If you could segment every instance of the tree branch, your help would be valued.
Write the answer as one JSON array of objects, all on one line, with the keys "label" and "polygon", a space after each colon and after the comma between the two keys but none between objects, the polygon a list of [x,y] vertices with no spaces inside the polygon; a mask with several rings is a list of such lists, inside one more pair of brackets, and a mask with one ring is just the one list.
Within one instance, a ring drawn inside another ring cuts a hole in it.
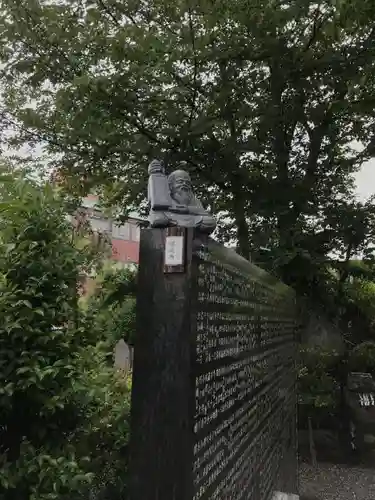
[{"label": "tree branch", "polygon": [[[116,17],[108,7],[103,0],[97,0],[97,2],[102,9],[112,20],[115,25],[120,28],[124,28],[123,27]],[[133,17],[133,16],[126,12],[125,16],[130,20],[133,25],[138,27],[138,24]]]},{"label": "tree branch", "polygon": [[198,90],[197,87],[197,82],[198,64],[196,50],[194,29],[192,17],[192,10],[189,2],[188,10],[189,18],[189,26],[193,56],[194,63],[193,86],[193,93],[191,110],[188,123],[188,131],[190,131],[193,118],[196,107],[196,102]]},{"label": "tree branch", "polygon": [[312,32],[310,37],[305,46],[303,50],[303,52],[307,52],[316,40],[318,33],[324,24],[325,18],[323,15],[319,20],[320,8],[321,4],[319,4],[316,9],[314,14]]}]

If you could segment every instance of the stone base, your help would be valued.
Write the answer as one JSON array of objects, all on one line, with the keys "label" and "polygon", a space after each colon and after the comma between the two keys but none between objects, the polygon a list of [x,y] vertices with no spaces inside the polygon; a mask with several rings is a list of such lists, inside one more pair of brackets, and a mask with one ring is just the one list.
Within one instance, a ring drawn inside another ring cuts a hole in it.
[{"label": "stone base", "polygon": [[299,495],[289,493],[281,492],[274,492],[274,496],[273,496],[272,500],[299,500]]}]

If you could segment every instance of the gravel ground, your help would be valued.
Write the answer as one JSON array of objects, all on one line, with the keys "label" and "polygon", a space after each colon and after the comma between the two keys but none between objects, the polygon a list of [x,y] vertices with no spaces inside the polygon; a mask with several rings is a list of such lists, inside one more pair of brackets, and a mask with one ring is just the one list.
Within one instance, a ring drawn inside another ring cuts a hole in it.
[{"label": "gravel ground", "polygon": [[305,463],[300,463],[300,500],[375,500],[375,470],[370,468],[352,467],[344,465],[320,464],[315,468]]}]

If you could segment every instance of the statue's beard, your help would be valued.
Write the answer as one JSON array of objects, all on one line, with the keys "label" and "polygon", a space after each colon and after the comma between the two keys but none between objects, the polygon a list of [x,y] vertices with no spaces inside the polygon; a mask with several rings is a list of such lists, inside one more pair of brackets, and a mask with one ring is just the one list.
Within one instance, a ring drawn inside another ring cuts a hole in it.
[{"label": "statue's beard", "polygon": [[191,203],[192,199],[192,192],[188,189],[182,189],[184,188],[177,190],[173,193],[173,196],[175,200],[178,204],[184,205],[188,205]]}]

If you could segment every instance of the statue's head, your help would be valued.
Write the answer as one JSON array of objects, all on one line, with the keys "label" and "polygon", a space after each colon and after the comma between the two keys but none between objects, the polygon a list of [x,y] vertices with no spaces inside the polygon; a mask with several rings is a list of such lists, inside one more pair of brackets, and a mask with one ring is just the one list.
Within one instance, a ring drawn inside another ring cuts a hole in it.
[{"label": "statue's head", "polygon": [[169,175],[168,179],[168,183],[171,195],[172,198],[178,203],[184,205],[188,205],[192,202],[194,197],[193,192],[190,176],[186,171],[182,170],[176,170]]}]

